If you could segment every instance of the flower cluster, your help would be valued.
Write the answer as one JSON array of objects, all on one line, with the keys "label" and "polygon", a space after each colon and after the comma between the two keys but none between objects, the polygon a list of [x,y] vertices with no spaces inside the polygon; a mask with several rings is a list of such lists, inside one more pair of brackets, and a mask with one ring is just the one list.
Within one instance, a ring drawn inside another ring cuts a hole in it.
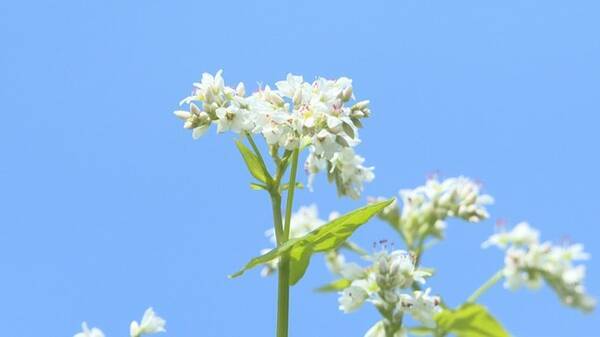
[{"label": "flower cluster", "polygon": [[[140,337],[144,335],[152,334],[160,332],[165,332],[165,320],[157,315],[152,308],[147,308],[140,323],[132,321],[130,325],[130,337]],[[89,329],[87,322],[82,322],[82,331],[74,335],[74,337],[104,337],[103,333],[100,329],[96,328]]]},{"label": "flower cluster", "polygon": [[402,209],[396,204],[391,205],[379,215],[397,229],[401,230],[408,239],[424,238],[429,235],[439,238],[443,238],[443,231],[446,227],[445,220],[450,217],[456,217],[471,222],[479,222],[489,217],[486,206],[493,203],[493,198],[486,194],[482,194],[479,185],[471,179],[462,176],[451,178],[440,181],[436,178],[429,178],[425,185],[412,189],[405,189],[400,191],[402,202]]},{"label": "flower cluster", "polygon": [[539,231],[532,228],[525,222],[521,222],[509,231],[504,231],[494,234],[481,245],[485,248],[493,245],[506,250],[505,263],[503,270],[503,275],[505,279],[505,287],[512,290],[525,286],[535,289],[540,287],[544,280],[557,294],[563,303],[586,312],[593,310],[596,304],[595,299],[586,294],[584,285],[585,271],[585,265],[575,265],[574,262],[589,259],[589,254],[585,253],[582,244],[568,244],[554,245],[549,242],[539,243]]},{"label": "flower cluster", "polygon": [[187,110],[175,111],[175,115],[184,121],[184,128],[192,129],[192,136],[196,139],[204,135],[212,123],[216,124],[218,133],[229,131],[245,134],[261,134],[274,154],[280,148],[292,150],[309,145],[310,153],[305,165],[311,183],[314,174],[326,169],[330,180],[335,181],[339,194],[358,199],[363,187],[363,183],[374,179],[373,168],[363,166],[364,159],[354,152],[354,147],[359,143],[358,130],[362,125],[361,120],[370,116],[369,101],[361,101],[351,106],[347,105],[353,98],[352,80],[344,77],[334,80],[318,78],[311,83],[304,81],[303,77],[289,74],[286,79],[275,83],[276,90],[267,86],[250,95],[246,95],[244,84],[240,82],[235,89],[225,85],[221,70],[215,76],[205,73],[199,83],[194,83],[192,95],[182,100],[180,104],[189,106]]},{"label": "flower cluster", "polygon": [[365,337],[401,336],[406,332],[401,329],[401,323],[404,315],[408,314],[426,326],[431,327],[435,326],[434,316],[442,310],[440,306],[440,298],[430,295],[430,288],[424,291],[412,290],[415,285],[425,283],[425,278],[431,276],[429,272],[416,267],[414,255],[402,250],[389,251],[385,249],[369,257],[372,265],[364,269],[359,273],[354,273],[355,277],[349,286],[339,293],[339,309],[346,313],[352,312],[361,307],[364,302],[371,301],[384,318],[377,323],[366,333]]}]

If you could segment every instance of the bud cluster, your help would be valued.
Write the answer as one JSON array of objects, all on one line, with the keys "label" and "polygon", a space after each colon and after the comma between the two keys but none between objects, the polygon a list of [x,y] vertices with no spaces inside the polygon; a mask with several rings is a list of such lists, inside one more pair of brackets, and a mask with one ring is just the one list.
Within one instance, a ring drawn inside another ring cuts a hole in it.
[{"label": "bud cluster", "polygon": [[435,326],[434,316],[441,310],[439,297],[429,296],[430,290],[422,291],[412,291],[416,284],[425,284],[425,278],[430,276],[430,273],[416,267],[414,256],[406,251],[398,250],[390,252],[386,249],[376,253],[369,257],[372,262],[371,266],[363,269],[362,273],[354,273],[354,275],[361,275],[351,281],[350,286],[340,292],[339,302],[341,311],[348,313],[360,308],[364,302],[372,302],[384,319],[373,326],[366,336],[376,336],[401,335],[401,322],[404,314],[410,314],[413,318],[430,327]]},{"label": "bud cluster", "polygon": [[544,281],[555,291],[563,303],[569,306],[587,312],[593,310],[596,304],[596,300],[587,294],[584,287],[585,265],[575,265],[574,261],[588,260],[590,255],[584,252],[583,244],[566,244],[554,245],[549,242],[539,243],[539,231],[532,228],[525,222],[521,222],[510,231],[504,231],[494,234],[481,245],[485,248],[493,245],[506,250],[505,263],[503,274],[505,281],[504,286],[509,289],[515,290],[523,286],[534,289],[539,288]]},{"label": "bud cluster", "polygon": [[404,189],[400,191],[402,207],[395,204],[389,206],[381,212],[380,217],[402,232],[410,240],[416,240],[423,239],[429,235],[439,238],[443,238],[443,232],[446,227],[445,220],[450,217],[460,218],[469,222],[479,222],[490,217],[485,207],[493,202],[493,198],[486,194],[482,194],[479,185],[469,178],[461,176],[450,178],[440,181],[435,178],[428,179],[425,185],[412,189]]},{"label": "bud cluster", "polygon": [[347,104],[354,98],[351,79],[344,77],[334,80],[318,78],[311,83],[304,81],[302,77],[289,74],[286,79],[275,83],[276,90],[267,86],[246,97],[245,87],[242,82],[234,89],[225,85],[221,70],[215,76],[205,73],[199,83],[195,83],[192,95],[182,100],[180,105],[188,105],[188,110],[175,111],[175,115],[184,121],[184,127],[192,130],[192,136],[196,139],[204,135],[212,123],[217,124],[217,133],[229,131],[237,133],[262,134],[271,150],[281,148],[292,150],[309,145],[310,153],[304,166],[311,177],[320,171],[326,170],[331,181],[335,182],[340,195],[358,198],[362,190],[363,183],[374,179],[373,168],[363,166],[364,158],[355,154],[354,147],[360,143],[358,128],[362,127],[362,119],[370,116],[369,101],[361,101],[351,105]]}]

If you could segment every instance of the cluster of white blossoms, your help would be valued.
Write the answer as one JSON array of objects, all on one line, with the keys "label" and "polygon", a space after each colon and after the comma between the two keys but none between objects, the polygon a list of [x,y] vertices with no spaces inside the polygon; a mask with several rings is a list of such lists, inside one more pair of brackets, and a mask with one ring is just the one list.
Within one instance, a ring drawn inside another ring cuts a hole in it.
[{"label": "cluster of white blossoms", "polygon": [[506,250],[505,261],[503,272],[505,279],[505,287],[512,290],[525,286],[534,289],[539,288],[544,280],[557,294],[563,303],[586,312],[593,310],[596,304],[596,300],[586,294],[584,285],[585,271],[585,265],[575,265],[574,262],[589,259],[589,254],[585,253],[582,244],[568,244],[554,245],[549,242],[539,243],[539,231],[532,228],[525,222],[521,222],[509,231],[502,231],[493,235],[481,245],[485,248],[493,245]]},{"label": "cluster of white blossoms", "polygon": [[354,267],[349,268],[355,272],[343,275],[351,280],[351,284],[339,293],[339,309],[345,313],[349,313],[358,309],[367,301],[372,303],[382,315],[383,319],[377,323],[366,333],[365,337],[403,336],[406,332],[400,327],[404,315],[408,314],[426,326],[431,327],[435,326],[434,316],[441,311],[440,298],[430,295],[430,288],[424,291],[412,290],[415,284],[425,284],[425,278],[431,275],[428,271],[415,267],[415,256],[403,250],[389,251],[385,249],[372,255],[368,259],[372,261],[372,265],[359,271]]},{"label": "cluster of white blossoms", "polygon": [[364,159],[354,152],[354,147],[359,143],[358,130],[362,125],[361,120],[370,116],[369,101],[361,101],[351,106],[347,105],[353,97],[352,80],[344,77],[334,80],[318,78],[312,83],[304,82],[303,77],[289,74],[285,80],[276,82],[276,90],[267,86],[250,95],[246,95],[244,84],[240,82],[235,89],[225,85],[221,70],[214,76],[204,73],[200,82],[194,84],[192,95],[182,100],[180,105],[188,105],[188,110],[175,111],[175,115],[184,120],[184,128],[192,129],[192,136],[196,139],[202,136],[209,128],[212,123],[216,124],[218,133],[229,131],[237,133],[261,134],[264,138],[272,151],[281,148],[291,150],[309,145],[310,152],[304,167],[309,174],[309,187],[313,176],[320,171],[327,170],[330,180],[335,181],[339,194],[358,199],[363,187],[363,183],[371,181],[374,177],[373,168],[363,166]]},{"label": "cluster of white blossoms", "polygon": [[[140,337],[144,335],[152,334],[160,332],[165,332],[165,320],[157,315],[152,308],[148,308],[145,312],[140,323],[132,321],[130,325],[130,337]],[[89,329],[87,322],[82,322],[82,331],[74,335],[74,337],[104,337],[103,333],[100,329],[96,328]]]},{"label": "cluster of white blossoms", "polygon": [[379,216],[412,237],[423,237],[430,235],[439,238],[443,238],[443,231],[446,227],[445,220],[450,217],[456,217],[471,222],[479,222],[489,217],[486,206],[493,203],[493,199],[490,195],[482,194],[479,184],[468,178],[461,176],[440,181],[436,178],[429,178],[425,184],[414,189],[404,189],[400,191],[402,203],[402,210],[395,204],[387,207]]}]

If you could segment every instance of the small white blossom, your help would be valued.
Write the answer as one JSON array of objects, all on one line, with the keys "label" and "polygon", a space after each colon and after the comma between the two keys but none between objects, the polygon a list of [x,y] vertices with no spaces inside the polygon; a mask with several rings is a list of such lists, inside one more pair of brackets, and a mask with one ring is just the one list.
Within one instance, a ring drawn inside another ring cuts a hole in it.
[{"label": "small white blossom", "polygon": [[539,243],[539,231],[531,228],[527,222],[521,222],[514,227],[511,231],[504,231],[497,233],[493,235],[487,240],[482,244],[483,249],[493,245],[503,248],[511,244],[514,245],[518,245],[527,246]]},{"label": "small white blossom", "polygon": [[162,317],[157,316],[152,308],[148,308],[144,313],[143,317],[140,323],[136,321],[132,321],[130,325],[130,337],[139,337],[146,334],[152,334],[166,331],[165,328],[166,321]]},{"label": "small white blossom", "polygon": [[80,332],[74,335],[74,337],[104,337],[104,336],[103,332],[99,329],[95,327],[90,329],[87,324],[86,322],[83,322],[81,326],[82,328],[82,332]]},{"label": "small white blossom", "polygon": [[345,313],[349,313],[354,311],[360,307],[369,297],[368,286],[367,281],[363,280],[353,281],[349,287],[340,292],[339,303],[339,309]]},{"label": "small white blossom", "polygon": [[397,288],[410,288],[414,282],[425,284],[425,277],[429,277],[431,273],[415,268],[415,262],[413,256],[406,251],[398,250],[389,253],[385,250],[375,255],[375,270],[377,274],[378,282],[386,285],[386,287]]},{"label": "small white blossom", "polygon": [[430,287],[423,292],[421,291],[415,291],[413,295],[403,294],[399,303],[400,310],[408,313],[415,319],[419,321],[424,325],[428,327],[435,327],[435,322],[434,318],[436,314],[442,311],[442,309],[439,305],[440,301],[439,297],[429,295],[430,291]]}]

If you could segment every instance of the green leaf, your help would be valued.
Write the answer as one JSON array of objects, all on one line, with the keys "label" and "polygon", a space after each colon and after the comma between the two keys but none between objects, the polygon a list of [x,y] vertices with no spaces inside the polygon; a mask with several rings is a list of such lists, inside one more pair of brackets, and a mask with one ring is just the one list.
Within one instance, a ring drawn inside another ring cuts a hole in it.
[{"label": "green leaf", "polygon": [[435,335],[435,331],[434,329],[422,326],[418,326],[420,327],[416,327],[408,328],[408,332],[412,335],[421,336],[428,336]]},{"label": "green leaf", "polygon": [[316,289],[315,290],[315,291],[320,292],[337,292],[349,287],[352,281],[347,279],[341,279],[337,280],[330,283],[322,286]]},{"label": "green leaf", "polygon": [[259,158],[249,149],[240,141],[236,141],[235,143],[243,158],[249,171],[255,178],[264,183],[267,183],[267,177],[268,173],[263,169]]},{"label": "green leaf", "polygon": [[493,316],[489,313],[485,307],[477,304],[466,304],[455,310],[445,310],[436,316],[437,325],[439,329],[446,333],[451,333],[459,337],[508,337],[510,335]]},{"label": "green leaf", "polygon": [[[285,183],[280,187],[280,191],[284,191],[288,189],[289,187],[289,183]],[[296,189],[303,189],[304,187],[305,186],[301,183],[300,182],[296,182]]]},{"label": "green leaf", "polygon": [[290,254],[290,284],[293,285],[297,283],[304,275],[308,267],[310,260],[310,258],[313,252],[311,245],[304,245],[292,250]]},{"label": "green leaf", "polygon": [[238,277],[248,270],[277,258],[289,256],[290,260],[290,274],[291,278],[290,283],[293,285],[297,283],[304,274],[309,263],[311,255],[318,252],[323,252],[338,248],[359,227],[365,223],[384,208],[393,202],[393,198],[382,202],[370,204],[339,217],[299,238],[292,239],[263,255],[251,259],[244,267],[234,274],[230,275],[230,278]]},{"label": "green leaf", "polygon": [[268,187],[265,185],[257,183],[250,183],[250,188],[254,190],[268,190]]}]

